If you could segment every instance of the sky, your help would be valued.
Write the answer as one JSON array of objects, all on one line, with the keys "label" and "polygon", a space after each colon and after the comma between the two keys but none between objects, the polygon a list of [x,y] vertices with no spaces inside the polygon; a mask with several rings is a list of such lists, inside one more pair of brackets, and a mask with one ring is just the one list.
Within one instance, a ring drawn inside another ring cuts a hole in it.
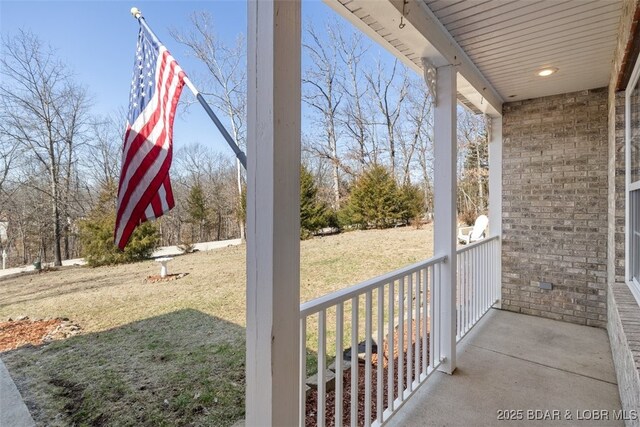
[{"label": "sky", "polygon": [[[108,115],[128,108],[128,96],[138,29],[138,25],[129,12],[132,6],[139,7],[147,22],[192,80],[198,87],[197,76],[205,73],[201,64],[189,55],[185,47],[178,44],[169,34],[170,29],[186,30],[190,28],[189,17],[193,12],[205,10],[212,14],[216,32],[224,43],[233,44],[239,34],[247,34],[247,0],[174,1],[142,1],[138,0],[120,1],[12,1],[0,0],[0,33],[4,37],[14,35],[20,29],[29,30],[56,50],[60,59],[66,63],[73,72],[76,80],[88,88],[92,103],[92,114]],[[193,105],[187,111],[179,110],[174,123],[174,147],[178,149],[187,144],[196,142],[213,145],[217,151],[232,155],[218,131],[199,105]],[[336,14],[319,0],[308,0],[303,3],[303,25],[311,20],[321,23],[334,18]],[[181,101],[195,101],[193,95],[185,88]]]}]

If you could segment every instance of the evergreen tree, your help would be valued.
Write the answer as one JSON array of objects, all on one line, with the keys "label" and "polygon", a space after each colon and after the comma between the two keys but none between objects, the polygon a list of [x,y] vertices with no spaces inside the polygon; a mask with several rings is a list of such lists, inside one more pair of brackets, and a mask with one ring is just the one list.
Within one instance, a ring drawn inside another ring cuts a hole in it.
[{"label": "evergreen tree", "polygon": [[[198,233],[197,240],[202,241],[204,237],[204,232],[208,224],[209,215],[209,211],[201,184],[197,182],[192,186],[187,199],[187,212],[189,221],[194,227],[194,225],[198,227]],[[192,230],[192,240],[195,240],[193,234],[193,227]]]},{"label": "evergreen tree", "polygon": [[347,216],[351,223],[363,227],[386,228],[392,226],[401,218],[400,199],[397,184],[389,172],[382,166],[377,165],[364,172],[358,179],[351,193],[347,209]]},{"label": "evergreen tree", "polygon": [[[302,164],[300,176],[300,216],[301,236],[302,240],[311,237],[314,233],[320,229],[328,226],[337,227],[338,223],[335,213],[323,202],[318,199],[318,190],[313,176],[306,167]],[[241,206],[239,210],[243,220],[246,219],[246,189],[244,189],[241,199]]]},{"label": "evergreen tree", "polygon": [[318,190],[313,176],[303,164],[300,174],[300,215],[301,235],[302,239],[308,237],[320,229],[329,225],[330,211],[326,204],[318,200]]},{"label": "evergreen tree", "polygon": [[90,266],[97,266],[140,261],[149,258],[157,246],[159,239],[157,228],[152,222],[146,222],[136,227],[124,251],[120,251],[114,243],[114,234],[116,215],[116,205],[117,183],[110,181],[105,184],[99,195],[97,204],[85,219],[80,222],[80,238],[82,245],[82,255]]},{"label": "evergreen tree", "polygon": [[399,207],[399,217],[404,223],[408,223],[413,220],[419,220],[419,217],[424,213],[425,205],[424,192],[417,186],[409,184],[398,189]]}]

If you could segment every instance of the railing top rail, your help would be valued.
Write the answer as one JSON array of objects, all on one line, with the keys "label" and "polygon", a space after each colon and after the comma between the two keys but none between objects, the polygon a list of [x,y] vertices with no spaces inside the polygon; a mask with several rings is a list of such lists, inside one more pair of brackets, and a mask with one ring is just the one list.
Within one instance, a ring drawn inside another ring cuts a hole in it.
[{"label": "railing top rail", "polygon": [[464,252],[468,251],[477,247],[490,242],[494,240],[498,240],[500,236],[495,236],[489,237],[473,243],[467,245],[461,248],[457,249],[457,254],[460,254]]},{"label": "railing top rail", "polygon": [[304,318],[320,311],[331,307],[339,303],[347,301],[356,296],[361,295],[369,291],[425,268],[440,263],[445,262],[448,257],[445,256],[431,258],[384,274],[357,284],[328,294],[304,303],[300,307],[300,318]]}]

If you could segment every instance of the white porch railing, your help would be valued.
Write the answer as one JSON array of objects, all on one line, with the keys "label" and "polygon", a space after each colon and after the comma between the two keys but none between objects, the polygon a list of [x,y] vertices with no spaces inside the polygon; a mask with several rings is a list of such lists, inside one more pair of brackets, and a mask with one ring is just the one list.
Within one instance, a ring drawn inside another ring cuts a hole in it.
[{"label": "white porch railing", "polygon": [[494,236],[466,246],[457,250],[457,317],[456,338],[458,342],[491,307],[499,299],[500,291],[499,264],[500,251],[499,236]]},{"label": "white porch railing", "polygon": [[[319,426],[325,426],[328,401],[333,407],[329,412],[336,426],[346,425],[379,425],[391,416],[441,362],[433,356],[440,353],[439,319],[431,313],[439,313],[439,287],[440,267],[446,257],[430,259],[386,274],[306,303],[301,306],[301,329],[300,371],[301,385],[300,408],[300,424],[313,423],[313,418]],[[306,381],[307,375],[307,326],[313,317],[317,317],[317,378],[328,378],[334,376],[328,373],[327,354],[334,360],[335,386],[327,400],[327,382],[317,380],[317,390],[312,390],[311,395],[317,402],[316,407],[307,411]],[[335,320],[335,325],[328,334],[327,319]],[[327,338],[330,334],[333,348],[327,348]],[[344,353],[345,342],[352,348]],[[344,358],[360,363],[344,362]],[[345,318],[350,320],[345,328]],[[374,324],[378,331],[373,331]]]},{"label": "white porch railing", "polygon": [[[299,425],[366,425],[381,425],[390,418],[441,363],[441,342],[442,308],[440,270],[447,257],[436,257],[380,276],[302,304],[300,312],[300,362],[299,371],[301,390],[299,401],[300,413]],[[494,237],[473,244],[458,250],[458,291],[456,336],[458,340],[474,325],[499,297],[498,259],[499,253],[499,239]],[[313,383],[313,388],[309,390],[308,383]],[[316,374],[312,380],[308,374]]]}]

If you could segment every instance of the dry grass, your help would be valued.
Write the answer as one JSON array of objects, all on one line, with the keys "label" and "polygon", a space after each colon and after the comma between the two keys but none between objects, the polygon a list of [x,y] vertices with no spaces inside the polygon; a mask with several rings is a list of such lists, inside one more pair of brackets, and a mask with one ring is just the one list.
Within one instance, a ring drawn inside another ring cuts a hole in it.
[{"label": "dry grass", "polygon": [[[60,271],[0,280],[0,319],[25,315],[34,318],[68,317],[83,328],[83,335],[41,347],[20,349],[2,355],[39,424],[56,425],[80,424],[95,425],[229,425],[243,416],[244,403],[245,247],[238,246],[178,257],[169,264],[171,273],[189,273],[185,278],[165,283],[142,283],[146,277],[157,273],[159,266],[154,261],[115,267],[64,269]],[[427,227],[421,230],[406,228],[378,231],[354,232],[302,242],[301,269],[301,300],[306,301],[344,287],[431,256],[432,252],[432,228]]]}]

